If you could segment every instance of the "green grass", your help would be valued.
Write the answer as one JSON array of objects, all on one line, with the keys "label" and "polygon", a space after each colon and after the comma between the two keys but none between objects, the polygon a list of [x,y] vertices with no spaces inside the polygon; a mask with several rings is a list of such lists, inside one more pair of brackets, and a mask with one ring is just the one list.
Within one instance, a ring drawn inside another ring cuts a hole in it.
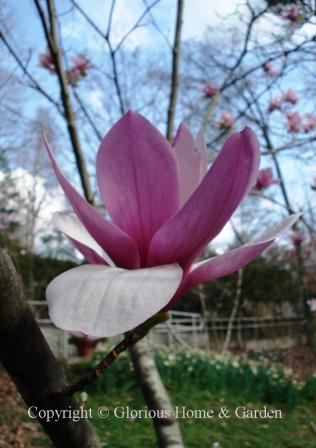
[{"label": "green grass", "polygon": [[[174,406],[185,407],[190,410],[214,410],[214,418],[180,418],[179,423],[186,448],[211,448],[215,442],[219,442],[221,448],[316,448],[316,377],[311,377],[305,382],[298,383],[292,380],[290,371],[264,362],[254,362],[243,359],[214,356],[206,356],[198,352],[179,352],[158,351],[155,356],[160,372],[172,399]],[[157,447],[151,419],[118,418],[114,416],[114,409],[119,406],[128,407],[132,410],[145,410],[145,404],[136,383],[129,357],[125,354],[112,364],[102,377],[87,389],[87,395],[77,394],[77,400],[84,402],[85,409],[91,409],[92,415],[91,423],[95,426],[104,446],[112,448],[128,448],[132,447],[153,448]],[[283,419],[241,419],[233,415],[237,406],[245,406],[249,409],[262,409],[265,405],[269,409],[281,410]],[[89,363],[72,365],[67,371],[71,378],[75,379],[97,362],[100,354]],[[107,418],[100,418],[97,414],[98,407],[109,407],[110,413]],[[218,413],[223,406],[230,411],[230,418],[224,419],[219,418]],[[48,447],[52,445],[43,439],[41,447]],[[21,415],[21,420],[26,421],[26,416]],[[10,415],[6,415],[9,425]]]},{"label": "green grass", "polygon": [[[200,353],[168,352],[157,352],[156,359],[160,372],[169,391],[174,406],[203,410],[214,409],[214,419],[198,419],[190,418],[178,419],[186,448],[212,447],[213,443],[219,442],[221,448],[251,447],[256,448],[316,448],[316,427],[315,378],[311,377],[306,383],[297,383],[290,380],[291,372],[277,367],[235,359],[216,357],[209,358]],[[148,448],[156,447],[151,419],[142,419],[116,418],[113,414],[117,405],[139,410],[146,408],[141,395],[136,385],[128,356],[123,356],[110,367],[104,376],[89,388],[86,406],[93,410],[93,422],[102,440],[106,442],[108,447],[119,448],[137,447]],[[265,405],[270,409],[281,409],[283,419],[240,419],[233,414],[237,406],[245,406],[250,409],[262,409]],[[110,411],[109,417],[103,420],[97,417],[97,408],[106,405]],[[223,405],[230,411],[231,419],[221,419],[217,415]],[[72,366],[72,374],[79,374],[89,366],[82,365]]]},{"label": "green grass", "polygon": [[[185,445],[190,448],[211,447],[214,442],[220,442],[221,448],[237,448],[241,447],[266,448],[315,448],[316,432],[316,406],[310,403],[306,403],[288,411],[284,406],[277,409],[282,409],[283,419],[275,420],[242,420],[233,416],[229,419],[222,420],[217,417],[213,419],[180,419],[179,421]],[[144,405],[139,391],[133,386],[129,391],[94,394],[90,395],[86,405],[94,410],[93,422],[101,439],[107,442],[107,446],[115,448],[141,447],[146,448],[156,448],[151,419],[132,420],[127,418],[119,419],[113,416],[115,406],[128,406],[132,409],[143,409]],[[240,401],[238,397],[227,394],[225,398],[220,394],[194,388],[179,391],[175,388],[169,389],[174,405],[185,406],[189,409],[210,409],[219,410],[222,405],[233,412],[237,406],[245,405],[249,408],[256,409],[264,407],[264,402],[248,402]],[[96,411],[99,406],[107,406],[110,410],[110,416],[106,419],[101,419],[96,416]]]}]

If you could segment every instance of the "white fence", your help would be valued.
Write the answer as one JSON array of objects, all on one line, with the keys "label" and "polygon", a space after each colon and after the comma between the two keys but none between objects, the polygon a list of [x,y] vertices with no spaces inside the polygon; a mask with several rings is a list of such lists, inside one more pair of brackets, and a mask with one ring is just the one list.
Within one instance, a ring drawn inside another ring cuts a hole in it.
[{"label": "white fence", "polygon": [[[210,317],[206,320],[198,313],[171,311],[170,318],[167,322],[157,325],[149,335],[150,340],[153,345],[188,347],[221,350],[226,336],[229,318],[215,317]],[[230,347],[242,349],[257,349],[290,348],[299,342],[303,343],[299,339],[304,333],[304,318],[300,317],[237,317],[232,324],[232,334]],[[47,316],[47,303],[43,301],[30,301],[29,303],[34,310],[38,322],[48,342],[58,357],[67,358],[74,352],[74,347],[69,345],[69,336],[66,332],[56,329]]]}]

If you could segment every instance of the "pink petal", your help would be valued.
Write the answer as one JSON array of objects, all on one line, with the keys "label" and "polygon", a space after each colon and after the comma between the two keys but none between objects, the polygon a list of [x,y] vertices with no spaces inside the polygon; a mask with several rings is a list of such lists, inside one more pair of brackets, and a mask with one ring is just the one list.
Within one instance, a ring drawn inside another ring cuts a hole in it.
[{"label": "pink petal", "polygon": [[57,178],[74,211],[87,230],[94,239],[108,254],[112,259],[116,265],[128,268],[139,267],[139,257],[136,245],[127,234],[113,224],[102,218],[94,207],[89,204],[70,184],[59,169],[53,153],[44,135],[44,143]]},{"label": "pink petal", "polygon": [[254,133],[247,127],[243,132],[234,134],[227,139],[220,153],[199,186],[177,215],[164,224],[154,236],[150,245],[148,265],[166,264],[176,262],[187,268],[209,242],[217,236],[231,216],[241,201],[255,183],[259,164],[260,154],[259,145]]},{"label": "pink petal", "polygon": [[98,244],[91,236],[76,215],[73,212],[65,211],[63,212],[56,212],[53,216],[53,223],[56,228],[67,236],[73,244],[85,257],[89,263],[96,264],[106,264],[111,266],[115,266],[112,259],[109,256]]},{"label": "pink petal", "polygon": [[179,180],[176,159],[169,143],[157,129],[142,116],[134,112],[127,112],[113,127],[106,136],[101,144],[97,157],[97,177],[100,190],[109,212],[116,224],[136,241],[140,250],[142,261],[144,262],[150,241],[154,233],[160,228],[163,223],[176,213],[179,208]]},{"label": "pink petal", "polygon": [[84,257],[89,263],[94,264],[100,264],[107,265],[106,261],[95,252],[94,250],[87,246],[69,237],[68,237],[71,242],[76,248]]},{"label": "pink petal", "polygon": [[175,138],[173,144],[178,165],[180,178],[180,191],[181,205],[183,205],[192,194],[200,182],[201,176],[201,153],[197,147],[191,133],[182,122],[179,127]]},{"label": "pink petal", "polygon": [[202,180],[205,175],[207,171],[208,163],[208,154],[207,147],[205,139],[205,132],[203,128],[201,128],[198,133],[195,139],[195,144],[201,156],[200,173],[200,180]]},{"label": "pink petal", "polygon": [[290,228],[299,218],[302,214],[294,214],[284,220],[274,228],[262,235],[255,241],[235,249],[225,254],[217,256],[195,264],[192,267],[190,272],[186,277],[181,286],[181,295],[198,284],[216,280],[217,279],[230,274],[245,266],[259,255],[281,234]]}]

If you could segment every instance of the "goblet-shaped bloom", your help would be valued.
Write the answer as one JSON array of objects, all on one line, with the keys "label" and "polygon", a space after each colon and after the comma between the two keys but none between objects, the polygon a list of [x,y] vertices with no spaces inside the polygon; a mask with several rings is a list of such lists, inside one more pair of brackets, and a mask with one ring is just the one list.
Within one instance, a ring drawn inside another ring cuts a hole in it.
[{"label": "goblet-shaped bloom", "polygon": [[72,58],[72,60],[74,67],[75,68],[84,73],[89,69],[92,67],[91,61],[84,55],[82,54],[80,54]]},{"label": "goblet-shaped bloom", "polygon": [[301,115],[297,112],[290,111],[286,111],[287,126],[288,130],[292,133],[298,133],[302,131],[302,119]]},{"label": "goblet-shaped bloom", "polygon": [[203,87],[203,91],[205,98],[209,98],[212,99],[218,94],[219,90],[218,86],[212,81],[208,81]]},{"label": "goblet-shaped bloom", "polygon": [[218,119],[216,125],[217,123],[217,127],[222,130],[231,130],[234,125],[234,119],[230,113],[228,112],[223,112]]},{"label": "goblet-shaped bloom", "polygon": [[304,124],[303,125],[303,130],[306,134],[307,133],[315,129],[316,127],[316,115],[308,114],[305,115],[305,120],[306,120]]},{"label": "goblet-shaped bloom", "polygon": [[299,101],[299,97],[297,93],[294,91],[290,89],[283,94],[283,97],[284,101],[290,103],[294,105],[295,104]]},{"label": "goblet-shaped bloom", "polygon": [[297,5],[293,4],[285,8],[282,14],[283,19],[287,20],[288,21],[293,24],[294,23],[298,22],[303,19],[303,16],[300,11]]},{"label": "goblet-shaped bloom", "polygon": [[298,231],[292,231],[291,235],[290,236],[291,242],[292,240],[293,245],[298,245],[304,241],[304,236],[302,232]]},{"label": "goblet-shaped bloom", "polygon": [[39,56],[40,66],[48,70],[53,74],[56,74],[56,68],[53,60],[52,55],[49,49],[47,49],[45,53],[41,53]]},{"label": "goblet-shaped bloom", "polygon": [[279,71],[273,67],[272,63],[270,62],[266,62],[268,63],[263,64],[263,66],[262,66],[264,71],[268,76],[272,78],[276,77],[279,73]]},{"label": "goblet-shaped bloom", "polygon": [[274,184],[280,183],[279,182],[279,180],[274,178],[273,175],[272,169],[268,167],[268,168],[263,169],[259,170],[255,186],[256,191],[257,190],[262,190]]},{"label": "goblet-shaped bloom", "polygon": [[269,104],[268,108],[268,112],[271,113],[276,110],[280,110],[282,106],[282,99],[279,97],[275,97],[273,98],[272,98]]},{"label": "goblet-shaped bloom", "polygon": [[270,245],[277,235],[296,221],[299,216],[292,216],[254,242],[202,262],[194,263],[206,247],[220,232],[242,200],[254,186],[257,176],[260,156],[258,142],[253,132],[248,128],[229,137],[208,171],[206,147],[202,130],[195,139],[182,123],[172,144],[142,116],[133,112],[127,112],[112,128],[102,141],[97,156],[96,168],[98,185],[111,220],[104,219],[70,184],[59,169],[47,142],[46,147],[58,180],[72,206],[74,213],[56,213],[54,219],[56,226],[66,234],[91,264],[77,267],[60,275],[51,282],[47,289],[47,297],[51,320],[59,327],[72,332],[78,332],[96,337],[112,336],[132,329],[163,309],[167,310],[191,288],[200,283],[211,281],[233,272],[246,265]]}]

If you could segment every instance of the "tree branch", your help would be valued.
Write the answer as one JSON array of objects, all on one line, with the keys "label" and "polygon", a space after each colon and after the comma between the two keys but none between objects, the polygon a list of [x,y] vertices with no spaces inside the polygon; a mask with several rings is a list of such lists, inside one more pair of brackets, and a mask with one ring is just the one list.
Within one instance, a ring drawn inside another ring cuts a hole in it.
[{"label": "tree branch", "polygon": [[64,117],[64,114],[58,102],[53,99],[40,85],[36,80],[29,72],[27,68],[23,63],[15,51],[6,38],[4,34],[0,30],[0,38],[3,42],[9,52],[23,72],[31,82],[30,86],[34,89],[38,91],[40,93],[50,102],[54,105],[60,114]]},{"label": "tree branch", "polygon": [[138,327],[127,334],[126,337],[113,348],[100,363],[72,385],[67,386],[57,394],[64,397],[73,395],[74,393],[82,390],[89,384],[95,381],[116,359],[121,353],[128,349],[131,345],[135,344],[140,340],[145,337],[152,327],[159,323],[166,321],[169,317],[167,313],[159,313],[151,318],[143,324]]},{"label": "tree branch", "polygon": [[64,110],[64,113],[68,131],[76,161],[76,163],[85,197],[89,203],[94,204],[94,198],[82,150],[76,124],[76,119],[72,104],[68,85],[68,81],[66,73],[64,69],[61,51],[58,44],[58,39],[56,23],[57,20],[54,0],[46,0],[50,23],[51,27],[49,28],[43,9],[39,0],[34,0],[40,19],[50,52],[51,52],[56,69],[56,73],[59,81],[60,89],[60,95]]},{"label": "tree branch", "polygon": [[184,0],[178,0],[177,5],[177,15],[175,33],[174,43],[172,53],[172,68],[171,87],[167,117],[167,127],[166,136],[170,142],[173,137],[174,122],[178,89],[179,79],[179,66],[180,56],[181,34],[183,18]]},{"label": "tree branch", "polygon": [[[56,392],[65,387],[66,381],[62,370],[44,338],[24,297],[15,269],[6,251],[0,250],[0,356],[1,362],[14,382],[28,407],[34,406],[45,411],[51,410],[58,411],[67,410],[80,412],[80,408],[72,397],[66,397],[56,396]],[[38,418],[40,423],[57,448],[99,448],[100,445],[94,430],[86,418],[75,423],[71,418],[64,418],[57,421],[45,421],[45,418]]]}]

